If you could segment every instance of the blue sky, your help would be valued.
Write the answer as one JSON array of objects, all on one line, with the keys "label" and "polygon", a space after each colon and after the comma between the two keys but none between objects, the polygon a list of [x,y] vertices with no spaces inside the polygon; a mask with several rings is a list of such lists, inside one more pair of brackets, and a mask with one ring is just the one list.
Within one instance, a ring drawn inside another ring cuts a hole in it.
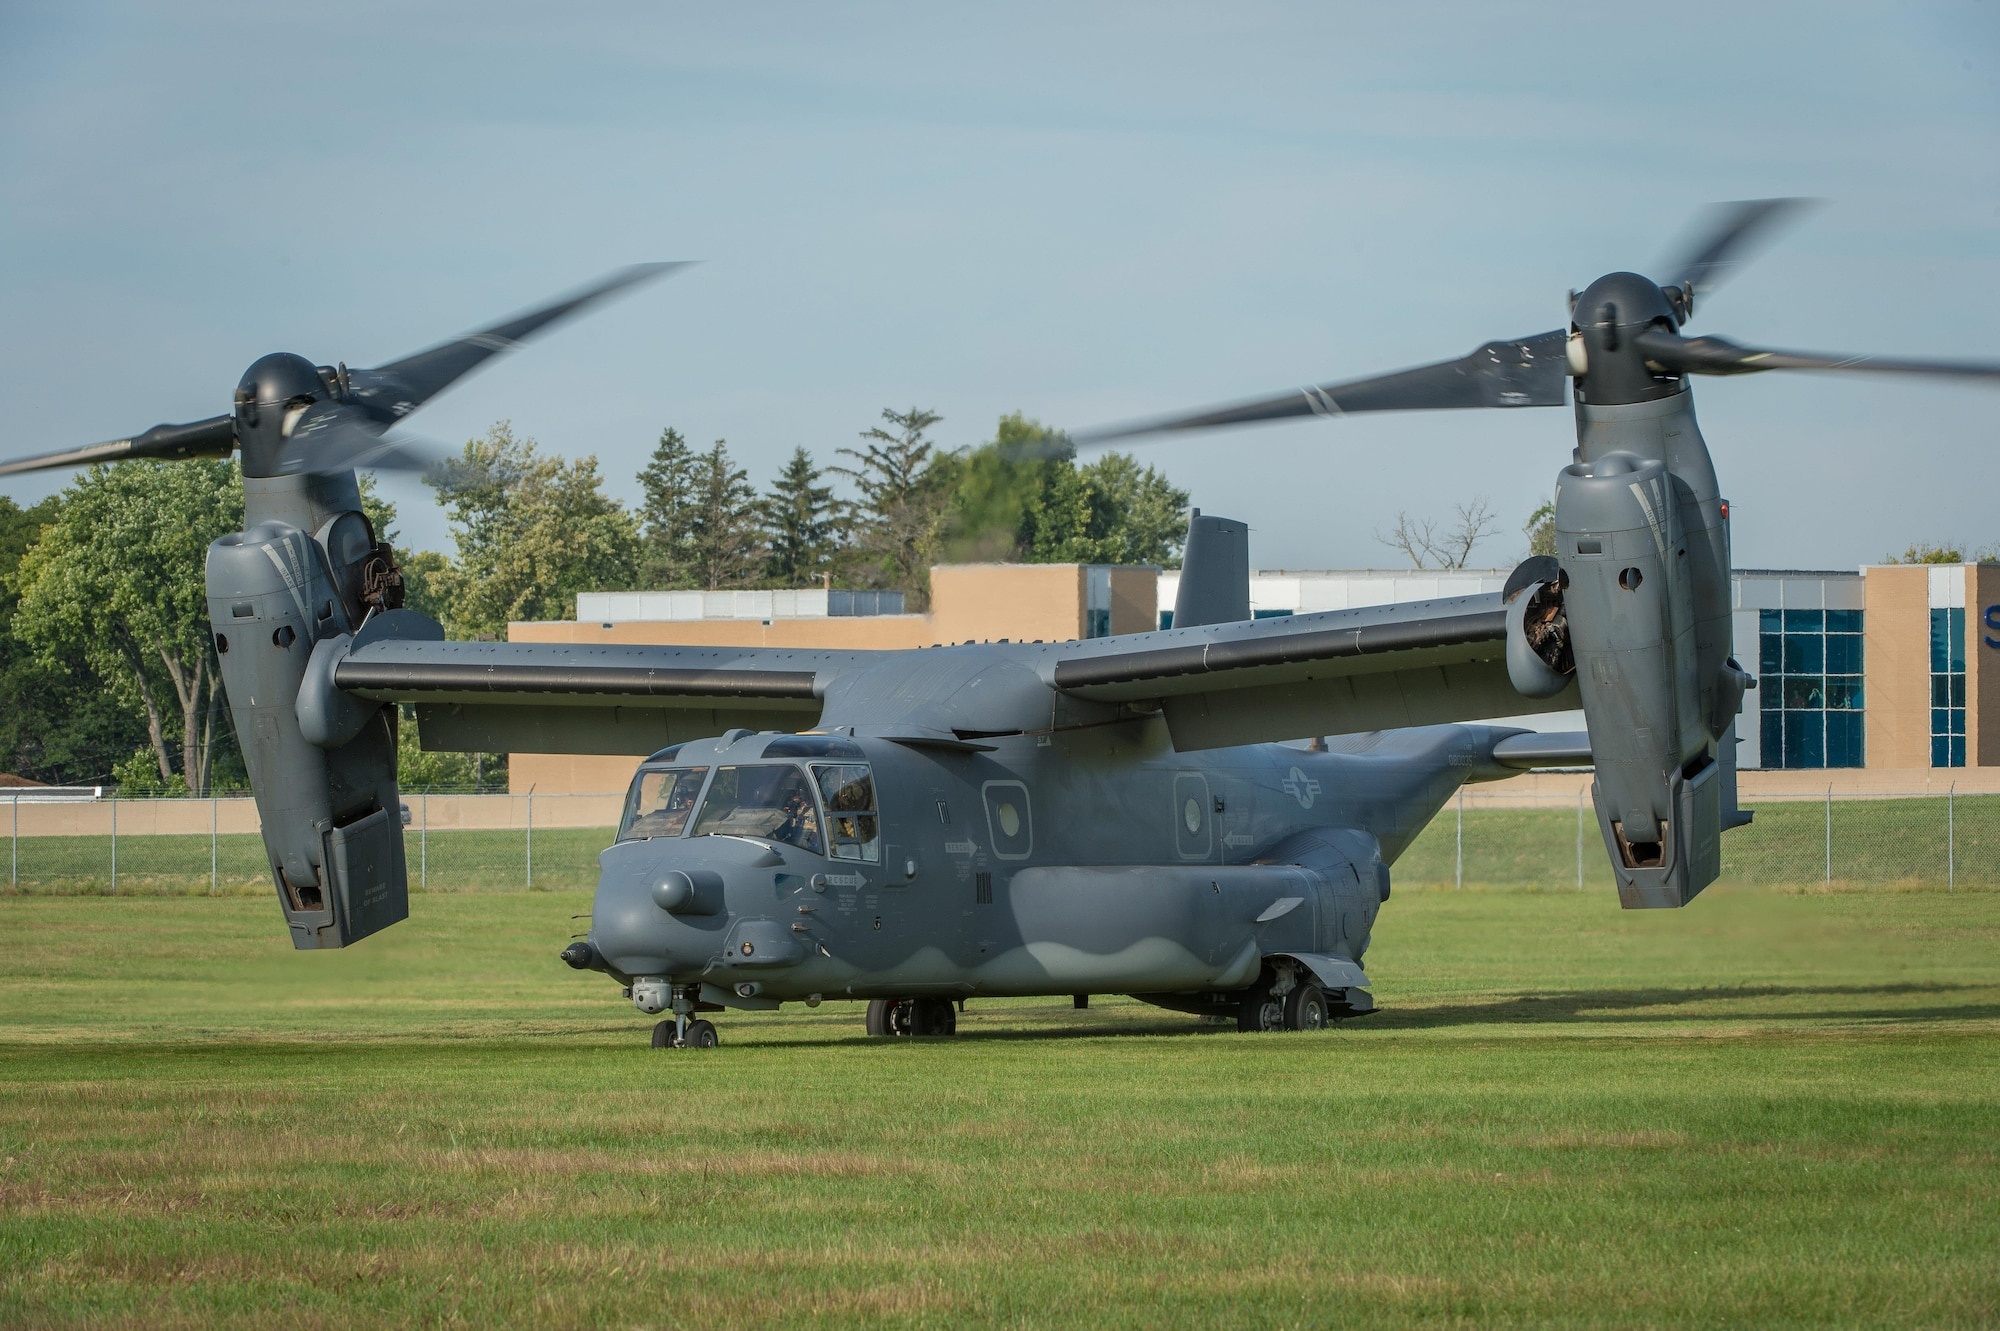
[{"label": "blue sky", "polygon": [[[616,6],[126,6],[9,0],[0,29],[0,454],[29,453],[223,411],[242,367],[274,348],[361,365],[387,360],[636,259],[705,261],[470,378],[415,419],[421,433],[453,443],[504,417],[551,449],[596,455],[622,495],[664,425],[729,444],[760,483],[801,443],[824,461],[891,404],[940,410],[945,444],[977,444],[1010,409],[1073,428],[1429,361],[1563,322],[1565,291],[1609,269],[1658,265],[1703,202],[1781,193],[1828,200],[1699,313],[1698,331],[1809,349],[2000,357],[2000,15],[1991,5],[1684,5],[1664,24],[1657,6],[1398,5]],[[1700,412],[1735,512],[1740,564],[1850,567],[1921,538],[2000,542],[2000,390],[1797,375],[1701,383]],[[1524,410],[1317,421],[1146,447],[1203,508],[1249,519],[1260,566],[1319,567],[1393,563],[1374,530],[1483,495],[1515,526],[1547,492],[1572,443],[1565,412]],[[420,487],[398,486],[405,538],[441,545],[445,527]],[[30,501],[62,481],[9,478],[0,491]],[[1511,530],[1480,553],[1505,564],[1522,544]]]}]

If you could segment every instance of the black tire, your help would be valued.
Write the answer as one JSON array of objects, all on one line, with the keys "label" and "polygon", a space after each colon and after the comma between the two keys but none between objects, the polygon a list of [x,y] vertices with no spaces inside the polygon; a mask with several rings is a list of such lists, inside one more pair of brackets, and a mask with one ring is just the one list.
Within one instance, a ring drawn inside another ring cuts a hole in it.
[{"label": "black tire", "polygon": [[1312,983],[1298,983],[1286,997],[1284,1004],[1284,1027],[1288,1030],[1316,1031],[1326,1029],[1329,1021],[1326,998],[1320,987]]},{"label": "black tire", "polygon": [[868,1034],[873,1035],[916,1035],[916,999],[869,999],[868,1004]]},{"label": "black tire", "polygon": [[689,1023],[685,1038],[685,1047],[702,1049],[715,1048],[719,1043],[719,1035],[713,1023],[705,1019],[698,1019]]},{"label": "black tire", "polygon": [[1285,1006],[1272,996],[1268,986],[1260,985],[1245,993],[1241,1001],[1238,1017],[1238,1031],[1243,1032],[1259,1032],[1283,1029]]},{"label": "black tire", "polygon": [[671,1019],[659,1021],[653,1029],[651,1036],[651,1048],[656,1049],[664,1049],[673,1047],[675,1022]]},{"label": "black tire", "polygon": [[951,1000],[928,998],[913,1000],[909,1024],[910,1034],[929,1037],[945,1037],[955,1034],[956,1016]]}]

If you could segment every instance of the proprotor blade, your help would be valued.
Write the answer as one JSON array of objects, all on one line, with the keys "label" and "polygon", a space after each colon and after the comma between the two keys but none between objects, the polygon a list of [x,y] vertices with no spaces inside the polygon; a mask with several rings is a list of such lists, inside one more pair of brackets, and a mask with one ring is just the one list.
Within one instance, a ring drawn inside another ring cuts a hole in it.
[{"label": "proprotor blade", "polygon": [[1761,239],[1768,236],[1776,224],[1796,214],[1814,201],[1800,198],[1775,198],[1718,204],[1708,211],[1703,225],[1681,257],[1669,270],[1671,277],[1666,286],[1688,284],[1697,296],[1716,289],[1744,262],[1750,249]]},{"label": "proprotor blade", "polygon": [[689,266],[685,263],[648,263],[625,268],[573,293],[480,330],[370,370],[351,371],[351,400],[385,425],[410,413],[491,357],[512,348],[563,319],[634,285]]},{"label": "proprotor blade", "polygon": [[41,470],[72,467],[130,459],[183,459],[202,456],[227,457],[235,445],[233,417],[225,415],[185,424],[161,424],[130,438],[110,441],[0,463],[0,476]]},{"label": "proprotor blade", "polygon": [[1363,412],[1542,406],[1560,406],[1566,402],[1566,330],[1553,330],[1527,337],[1486,343],[1467,356],[1379,376],[1294,390],[1283,394],[1189,414],[1084,432],[1075,436],[1077,444],[1091,444],[1155,433],[1194,430],[1315,415],[1329,417]]},{"label": "proprotor blade", "polygon": [[1786,351],[1745,347],[1714,335],[1686,339],[1659,328],[1639,333],[1633,342],[1650,362],[1672,372],[1714,375],[1746,374],[1775,370],[1847,371],[1993,380],[2000,379],[2000,363],[1990,362],[1917,360],[1870,356]]},{"label": "proprotor blade", "polygon": [[360,409],[337,402],[317,402],[303,412],[278,451],[276,474],[330,474],[349,469],[424,472],[443,461],[450,453],[441,446],[407,438],[385,438],[383,425]]}]

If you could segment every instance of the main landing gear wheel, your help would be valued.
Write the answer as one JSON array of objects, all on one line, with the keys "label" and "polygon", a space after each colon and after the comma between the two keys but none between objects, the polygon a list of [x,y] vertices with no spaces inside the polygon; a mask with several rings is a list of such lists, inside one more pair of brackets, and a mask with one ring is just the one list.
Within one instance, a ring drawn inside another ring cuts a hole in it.
[{"label": "main landing gear wheel", "polygon": [[1316,983],[1298,982],[1282,996],[1274,995],[1270,984],[1261,984],[1244,995],[1239,1008],[1238,1029],[1244,1032],[1291,1030],[1325,1030],[1329,1023],[1328,1007],[1324,992]]},{"label": "main landing gear wheel", "polygon": [[705,1019],[697,1019],[688,1023],[684,1040],[677,1044],[675,1036],[675,1022],[672,1018],[658,1022],[652,1031],[651,1048],[658,1049],[679,1047],[690,1048],[716,1048],[719,1044],[719,1034],[713,1023]]},{"label": "main landing gear wheel", "polygon": [[1285,1029],[1285,1002],[1273,995],[1268,985],[1260,984],[1244,996],[1239,1007],[1238,1028],[1240,1032],[1263,1032]]},{"label": "main landing gear wheel", "polygon": [[1317,984],[1303,983],[1296,985],[1286,997],[1284,1005],[1284,1029],[1315,1031],[1326,1029],[1329,1023],[1327,1003],[1323,992]]},{"label": "main landing gear wheel", "polygon": [[870,1000],[867,1011],[867,1033],[871,1036],[949,1036],[956,1033],[956,1011],[951,1001],[945,999],[921,998],[917,999],[886,999]]}]

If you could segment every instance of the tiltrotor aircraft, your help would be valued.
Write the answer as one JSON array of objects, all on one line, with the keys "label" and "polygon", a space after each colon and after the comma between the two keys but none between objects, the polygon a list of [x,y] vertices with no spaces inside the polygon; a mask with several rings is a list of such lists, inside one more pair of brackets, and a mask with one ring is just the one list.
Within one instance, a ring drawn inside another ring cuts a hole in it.
[{"label": "tiltrotor aircraft", "polygon": [[[277,896],[297,948],[341,947],[405,918],[408,902],[396,772],[396,704],[412,703],[425,749],[643,755],[614,844],[604,851],[589,933],[561,953],[570,966],[606,975],[658,1022],[655,1045],[713,1046],[711,1011],[866,998],[871,1034],[951,1034],[956,1002],[988,995],[1125,993],[1173,1010],[1235,1018],[1242,1029],[1311,1028],[1374,1008],[1362,962],[1398,855],[1459,786],[1546,764],[1592,762],[1596,816],[1625,907],[1680,907],[1718,875],[1722,832],[1749,819],[1735,807],[1732,720],[1750,680],[1731,655],[1728,512],[1692,408],[1693,375],[1826,368],[2000,378],[2000,366],[1776,353],[1681,333],[1698,299],[1785,204],[1769,200],[1729,209],[1664,283],[1621,271],[1573,295],[1568,327],[1485,345],[1462,359],[1098,434],[1097,439],[1313,414],[1574,404],[1576,453],[1555,479],[1559,555],[1527,560],[1500,593],[1252,621],[1243,524],[1197,515],[1170,630],[1086,641],[981,643],[887,652],[448,642],[435,622],[402,607],[395,561],[361,512],[354,467],[416,464],[386,430],[487,357],[658,269],[625,271],[578,295],[420,354],[363,372],[278,353],[249,367],[229,415],[2,466],[0,473],[101,461],[241,453],[247,526],[210,547],[206,575],[215,649],[256,799]],[[1476,720],[1582,707],[1587,735],[1540,735]]]}]

